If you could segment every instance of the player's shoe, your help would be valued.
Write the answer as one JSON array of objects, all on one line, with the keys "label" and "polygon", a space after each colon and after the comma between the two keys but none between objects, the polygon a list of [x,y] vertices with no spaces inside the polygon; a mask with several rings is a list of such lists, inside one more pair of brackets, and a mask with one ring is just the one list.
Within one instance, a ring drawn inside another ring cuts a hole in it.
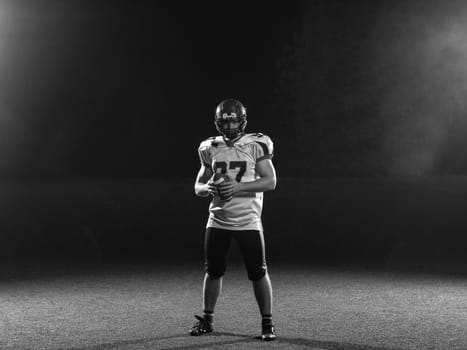
[{"label": "player's shoe", "polygon": [[272,341],[276,339],[275,330],[273,325],[265,325],[263,326],[262,327],[262,332],[261,339],[264,341]]},{"label": "player's shoe", "polygon": [[195,325],[191,328],[190,332],[189,332],[191,336],[198,336],[212,332],[213,332],[213,328],[212,323],[207,321],[202,317],[195,314],[195,318],[198,320]]}]

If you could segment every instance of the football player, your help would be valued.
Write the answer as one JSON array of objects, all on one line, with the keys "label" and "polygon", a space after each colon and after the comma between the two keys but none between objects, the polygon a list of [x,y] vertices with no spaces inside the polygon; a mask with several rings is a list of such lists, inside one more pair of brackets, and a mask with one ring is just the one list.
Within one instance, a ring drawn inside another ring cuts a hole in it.
[{"label": "football player", "polygon": [[[198,321],[190,331],[191,335],[196,336],[212,332],[214,310],[222,285],[222,278],[225,272],[227,255],[232,238],[237,240],[247,269],[248,277],[252,282],[255,296],[262,318],[262,339],[266,341],[274,340],[276,336],[272,320],[272,288],[265,257],[265,247],[261,217],[263,202],[263,192],[276,189],[276,173],[271,159],[273,155],[273,143],[269,137],[260,133],[244,133],[247,122],[246,107],[236,99],[226,99],[218,105],[215,114],[215,126],[220,135],[201,142],[198,151],[201,164],[194,187],[196,195],[202,197],[213,196],[209,208],[209,216],[206,227],[204,247],[205,253],[205,275],[203,285],[203,316],[195,316]],[[220,173],[226,175],[227,180],[217,185],[212,181],[215,173]]]}]

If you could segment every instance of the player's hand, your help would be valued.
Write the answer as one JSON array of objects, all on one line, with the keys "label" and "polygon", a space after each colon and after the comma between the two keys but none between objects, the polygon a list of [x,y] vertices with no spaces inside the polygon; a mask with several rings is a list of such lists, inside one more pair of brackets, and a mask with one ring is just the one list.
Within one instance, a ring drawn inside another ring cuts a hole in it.
[{"label": "player's hand", "polygon": [[218,186],[214,185],[212,181],[210,181],[207,183],[208,189],[209,196],[210,195],[214,197],[219,196]]},{"label": "player's hand", "polygon": [[218,186],[218,190],[219,194],[222,198],[229,198],[239,191],[240,189],[240,183],[239,183],[234,180],[235,181],[227,181],[222,183]]}]

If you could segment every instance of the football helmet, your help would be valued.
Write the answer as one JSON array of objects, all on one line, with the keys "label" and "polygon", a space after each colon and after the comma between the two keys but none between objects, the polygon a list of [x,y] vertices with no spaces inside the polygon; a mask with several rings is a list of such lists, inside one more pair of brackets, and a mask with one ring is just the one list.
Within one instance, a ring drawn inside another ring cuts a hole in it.
[{"label": "football helmet", "polygon": [[[219,104],[216,109],[215,118],[215,125],[217,130],[221,134],[226,138],[230,140],[234,139],[240,135],[244,134],[244,132],[247,122],[247,115],[245,106],[239,101],[234,99],[226,99]],[[227,121],[238,121],[239,124],[237,128],[232,128],[228,125]]]}]

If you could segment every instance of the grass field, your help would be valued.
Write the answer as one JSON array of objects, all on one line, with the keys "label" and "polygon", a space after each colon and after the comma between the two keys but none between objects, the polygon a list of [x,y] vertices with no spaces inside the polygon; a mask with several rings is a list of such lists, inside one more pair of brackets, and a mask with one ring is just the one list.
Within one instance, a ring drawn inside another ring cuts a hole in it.
[{"label": "grass field", "polygon": [[200,337],[191,337],[186,333],[194,321],[193,315],[200,312],[202,268],[193,264],[189,265],[117,267],[71,273],[64,270],[46,274],[12,275],[2,281],[0,289],[0,310],[1,314],[0,345],[2,349],[252,349],[302,349],[351,350],[436,349],[463,350],[467,348],[467,280],[461,277],[429,275],[400,274],[384,272],[329,269],[289,265],[271,265],[270,270],[274,288],[275,306],[274,314],[278,337],[274,343],[264,343],[256,339],[260,331],[260,321],[251,286],[242,267],[233,262],[225,275],[223,292],[218,303],[214,334]]}]

